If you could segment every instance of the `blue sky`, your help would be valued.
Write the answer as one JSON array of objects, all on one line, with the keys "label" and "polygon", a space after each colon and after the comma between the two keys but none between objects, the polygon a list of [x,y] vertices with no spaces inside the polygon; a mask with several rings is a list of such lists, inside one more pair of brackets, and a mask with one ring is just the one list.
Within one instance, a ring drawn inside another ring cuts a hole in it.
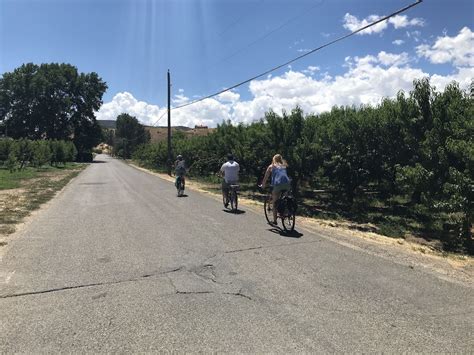
[{"label": "blue sky", "polygon": [[[166,70],[170,69],[173,86],[173,106],[178,105],[215,92],[260,73],[349,32],[367,20],[384,15],[410,4],[412,0],[148,0],[0,0],[0,73],[8,72],[24,63],[66,62],[75,65],[82,72],[96,71],[107,83],[109,88],[104,97],[104,105],[97,117],[111,119],[123,111],[136,115],[143,123],[154,124],[161,115],[166,104]],[[400,89],[409,90],[411,81],[418,76],[431,76],[436,86],[442,86],[453,79],[466,83],[473,77],[474,43],[474,2],[466,0],[426,0],[392,21],[381,25],[375,32],[355,36],[324,49],[275,72],[268,78],[262,78],[224,95],[173,112],[177,124],[192,125],[198,123],[214,125],[227,118],[240,123],[260,118],[267,109],[289,109],[298,103],[307,112],[321,112],[334,105],[376,103],[382,96],[392,96]]]}]

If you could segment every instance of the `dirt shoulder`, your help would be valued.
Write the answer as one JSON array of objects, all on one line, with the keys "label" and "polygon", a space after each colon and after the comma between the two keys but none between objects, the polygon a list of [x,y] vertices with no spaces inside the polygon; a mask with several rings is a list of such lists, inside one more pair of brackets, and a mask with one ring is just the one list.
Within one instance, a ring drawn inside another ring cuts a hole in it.
[{"label": "dirt shoulder", "polygon": [[[298,216],[297,220],[296,229],[309,231],[321,237],[353,249],[386,259],[413,269],[422,269],[441,279],[462,284],[474,288],[474,258],[464,255],[445,253],[439,251],[433,247],[416,241],[388,237],[369,231],[366,225],[359,225],[346,221],[330,221],[322,219],[302,217]],[[220,193],[213,192],[214,185],[202,183],[188,178],[186,182],[186,188],[206,194],[218,201],[222,199]],[[262,203],[246,198],[239,198],[239,204],[263,216]],[[138,169],[159,177],[164,180],[174,183],[175,179],[165,174],[154,172],[129,162],[130,165]]]},{"label": "dirt shoulder", "polygon": [[53,198],[68,184],[70,180],[77,176],[87,165],[79,164],[75,166],[65,169],[61,169],[49,170],[38,174],[33,178],[25,179],[21,181],[20,187],[14,189],[0,190],[0,255],[5,246],[7,246],[12,234],[22,228],[30,216],[46,206],[47,202]]}]

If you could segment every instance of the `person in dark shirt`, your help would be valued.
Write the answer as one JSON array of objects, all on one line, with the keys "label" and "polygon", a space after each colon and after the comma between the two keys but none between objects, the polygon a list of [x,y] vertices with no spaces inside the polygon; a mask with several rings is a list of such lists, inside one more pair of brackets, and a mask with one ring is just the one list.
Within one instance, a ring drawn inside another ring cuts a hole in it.
[{"label": "person in dark shirt", "polygon": [[178,187],[178,180],[181,179],[183,180],[183,186],[186,173],[186,166],[185,161],[182,156],[183,155],[178,155],[174,165],[175,167],[175,176],[176,174],[175,186]]}]

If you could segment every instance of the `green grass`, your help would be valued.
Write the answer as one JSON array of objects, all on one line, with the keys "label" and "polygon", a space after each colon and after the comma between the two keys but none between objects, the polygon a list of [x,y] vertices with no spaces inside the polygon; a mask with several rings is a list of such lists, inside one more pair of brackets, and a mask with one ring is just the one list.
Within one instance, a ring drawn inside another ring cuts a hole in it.
[{"label": "green grass", "polygon": [[13,189],[20,187],[21,181],[27,179],[35,178],[38,174],[37,169],[28,168],[23,170],[19,171],[10,172],[9,170],[4,168],[0,168],[0,190]]},{"label": "green grass", "polygon": [[31,167],[27,167],[21,170],[18,170],[11,172],[6,168],[0,167],[0,190],[15,189],[21,187],[23,181],[33,179],[40,177],[42,173],[45,173],[66,170],[73,170],[78,168],[79,164],[73,163],[68,163],[65,165],[55,166],[51,166],[47,165],[37,168]]}]

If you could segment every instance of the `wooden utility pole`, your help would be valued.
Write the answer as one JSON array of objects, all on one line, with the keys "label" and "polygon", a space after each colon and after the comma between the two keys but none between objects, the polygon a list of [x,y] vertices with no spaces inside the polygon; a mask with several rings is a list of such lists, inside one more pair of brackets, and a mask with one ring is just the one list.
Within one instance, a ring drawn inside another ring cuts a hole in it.
[{"label": "wooden utility pole", "polygon": [[170,95],[171,97],[171,89],[170,74],[169,69],[167,74],[168,88],[168,140],[167,138],[168,146],[168,175],[171,176],[171,166],[172,162],[171,147],[171,109],[170,104],[171,100]]}]

